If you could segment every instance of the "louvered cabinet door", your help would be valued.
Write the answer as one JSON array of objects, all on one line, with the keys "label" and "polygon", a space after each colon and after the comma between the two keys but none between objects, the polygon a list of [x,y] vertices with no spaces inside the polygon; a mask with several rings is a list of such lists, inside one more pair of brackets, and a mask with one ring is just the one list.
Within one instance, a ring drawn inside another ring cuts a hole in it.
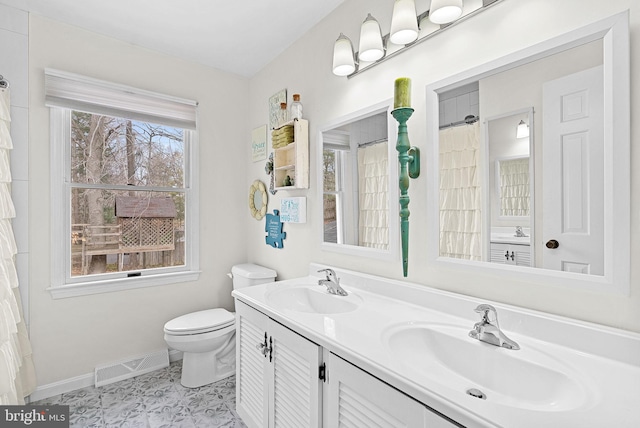
[{"label": "louvered cabinet door", "polygon": [[270,335],[273,339],[272,349],[273,355],[271,378],[269,427],[278,428],[321,428],[321,392],[322,384],[318,373],[321,357],[321,347],[272,320],[269,329]]},{"label": "louvered cabinet door", "polygon": [[246,425],[251,428],[262,428],[268,426],[268,370],[270,369],[268,355],[264,355],[260,348],[260,344],[264,343],[266,332],[270,321],[268,317],[237,300],[236,302],[236,410]]},{"label": "louvered cabinet door", "polygon": [[328,402],[325,426],[333,428],[420,428],[451,428],[459,426],[445,419],[434,413],[421,403],[404,394],[334,354],[330,354],[329,360],[327,364]]}]

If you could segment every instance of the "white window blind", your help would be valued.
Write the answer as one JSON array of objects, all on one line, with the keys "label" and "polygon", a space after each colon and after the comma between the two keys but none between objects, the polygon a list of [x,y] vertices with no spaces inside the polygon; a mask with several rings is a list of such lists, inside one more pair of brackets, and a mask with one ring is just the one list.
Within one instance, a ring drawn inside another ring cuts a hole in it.
[{"label": "white window blind", "polygon": [[88,77],[72,73],[51,69],[45,69],[45,104],[49,107],[58,107],[115,117],[119,117],[193,130],[196,130],[197,108],[197,101],[183,99]]}]

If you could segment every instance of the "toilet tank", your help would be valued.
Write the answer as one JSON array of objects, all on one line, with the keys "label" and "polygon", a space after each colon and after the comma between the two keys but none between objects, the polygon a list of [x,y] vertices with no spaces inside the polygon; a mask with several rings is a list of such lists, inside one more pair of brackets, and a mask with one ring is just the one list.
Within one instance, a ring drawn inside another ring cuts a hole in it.
[{"label": "toilet tank", "polygon": [[236,289],[275,281],[277,274],[274,270],[261,266],[253,264],[240,264],[232,267],[233,288]]}]

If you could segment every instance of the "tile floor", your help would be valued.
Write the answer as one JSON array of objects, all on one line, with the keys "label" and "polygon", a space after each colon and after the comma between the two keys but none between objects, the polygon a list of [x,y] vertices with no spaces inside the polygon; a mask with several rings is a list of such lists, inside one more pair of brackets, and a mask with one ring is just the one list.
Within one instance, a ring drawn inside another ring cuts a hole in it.
[{"label": "tile floor", "polygon": [[97,388],[90,387],[59,395],[32,403],[36,405],[50,405],[61,404],[70,406],[70,426],[104,428],[108,427],[173,428],[212,428],[216,427],[247,428],[235,411],[235,376],[230,377],[209,385],[192,389],[183,387],[180,383],[181,360],[165,368],[150,373]]}]

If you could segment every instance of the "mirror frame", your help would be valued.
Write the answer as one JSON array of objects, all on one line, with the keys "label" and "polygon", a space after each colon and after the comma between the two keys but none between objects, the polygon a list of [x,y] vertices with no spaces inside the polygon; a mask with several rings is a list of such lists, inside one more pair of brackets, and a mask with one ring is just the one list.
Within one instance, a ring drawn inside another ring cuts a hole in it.
[{"label": "mirror frame", "polygon": [[[427,145],[429,152],[427,157],[428,189],[428,213],[432,221],[428,224],[427,249],[427,263],[431,268],[462,269],[481,274],[499,276],[504,279],[567,287],[575,289],[629,295],[630,283],[630,91],[629,11],[628,10],[497,59],[426,86]],[[605,188],[604,239],[604,275],[589,275],[531,267],[511,266],[486,262],[459,260],[439,256],[439,168],[438,97],[440,93],[485,77],[600,39],[603,41],[604,90],[604,184]]]},{"label": "mirror frame", "polygon": [[398,179],[398,165],[396,147],[397,133],[393,132],[398,128],[395,121],[391,115],[391,111],[393,107],[393,100],[389,99],[340,117],[320,127],[318,132],[317,157],[317,204],[319,208],[320,218],[323,218],[323,183],[324,179],[322,165],[324,140],[323,133],[345,125],[383,112],[387,112],[388,153],[389,159],[389,248],[384,250],[353,245],[324,242],[324,227],[319,227],[319,235],[321,250],[377,259],[393,261],[399,260],[399,210],[398,206],[399,194],[397,183]]},{"label": "mirror frame", "polygon": [[[250,187],[249,194],[249,207],[252,217],[257,220],[261,220],[266,214],[268,203],[268,197],[266,189],[266,185],[260,180],[255,180]],[[256,207],[255,200],[257,194],[260,198],[262,204],[260,207]]]}]

